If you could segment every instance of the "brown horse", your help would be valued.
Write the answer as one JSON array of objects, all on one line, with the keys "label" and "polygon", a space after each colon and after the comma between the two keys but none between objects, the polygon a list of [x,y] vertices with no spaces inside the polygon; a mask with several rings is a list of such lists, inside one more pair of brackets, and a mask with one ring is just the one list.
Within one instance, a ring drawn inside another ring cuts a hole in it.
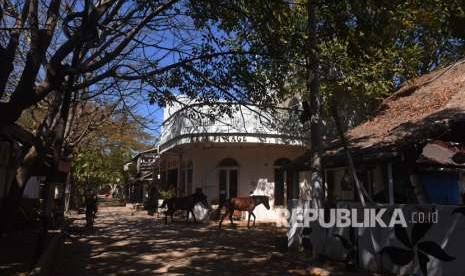
[{"label": "brown horse", "polygon": [[[253,226],[255,226],[256,215],[252,212],[258,205],[263,204],[268,210],[270,209],[269,200],[269,196],[262,196],[256,195],[248,197],[235,197],[225,201],[218,207],[218,212],[221,218],[219,225],[220,230],[221,226],[224,219],[228,214],[232,225],[233,223],[232,217],[235,210],[248,211],[249,214],[247,227],[250,228],[250,220],[252,215],[254,217]],[[226,206],[226,213],[221,217],[221,209]]]}]

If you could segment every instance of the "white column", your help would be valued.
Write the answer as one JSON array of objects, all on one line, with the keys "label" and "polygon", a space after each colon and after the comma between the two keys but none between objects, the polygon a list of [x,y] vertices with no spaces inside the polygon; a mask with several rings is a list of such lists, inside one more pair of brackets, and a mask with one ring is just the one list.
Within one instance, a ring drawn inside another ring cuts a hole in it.
[{"label": "white column", "polygon": [[177,196],[182,196],[179,193],[180,189],[180,185],[184,185],[184,183],[181,183],[182,178],[181,175],[181,174],[185,172],[183,172],[183,168],[182,163],[183,159],[182,152],[178,157],[178,173],[176,187],[177,192]]}]

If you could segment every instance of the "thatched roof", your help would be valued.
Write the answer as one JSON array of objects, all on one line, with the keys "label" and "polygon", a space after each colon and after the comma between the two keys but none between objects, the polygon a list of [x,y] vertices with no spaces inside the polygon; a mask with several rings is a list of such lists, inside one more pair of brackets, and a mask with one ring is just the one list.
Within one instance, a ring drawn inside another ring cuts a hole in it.
[{"label": "thatched roof", "polygon": [[[442,69],[439,69],[403,84],[398,91],[383,101],[381,107],[375,116],[347,132],[347,137],[353,152],[364,153],[394,152],[409,144],[425,139],[436,139],[449,129],[451,122],[456,121],[465,121],[465,59]],[[327,156],[341,155],[342,151],[339,141],[334,141],[328,146]]]}]

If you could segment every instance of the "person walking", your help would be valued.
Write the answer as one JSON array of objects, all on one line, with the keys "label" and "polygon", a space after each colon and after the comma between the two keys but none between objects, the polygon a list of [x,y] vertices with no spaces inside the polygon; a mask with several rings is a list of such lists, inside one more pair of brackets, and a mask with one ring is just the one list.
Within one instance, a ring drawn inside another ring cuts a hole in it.
[{"label": "person walking", "polygon": [[93,226],[96,214],[98,210],[97,200],[97,196],[95,192],[91,189],[87,189],[85,196],[86,216],[86,226],[91,229],[93,229]]}]

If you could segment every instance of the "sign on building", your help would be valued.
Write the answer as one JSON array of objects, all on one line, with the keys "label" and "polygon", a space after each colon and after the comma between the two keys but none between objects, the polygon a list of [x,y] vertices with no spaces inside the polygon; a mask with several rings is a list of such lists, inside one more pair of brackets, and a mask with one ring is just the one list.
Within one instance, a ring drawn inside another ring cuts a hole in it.
[{"label": "sign on building", "polygon": [[157,153],[144,153],[142,154],[141,154],[137,161],[138,165],[138,172],[152,172],[153,170],[158,157]]}]

